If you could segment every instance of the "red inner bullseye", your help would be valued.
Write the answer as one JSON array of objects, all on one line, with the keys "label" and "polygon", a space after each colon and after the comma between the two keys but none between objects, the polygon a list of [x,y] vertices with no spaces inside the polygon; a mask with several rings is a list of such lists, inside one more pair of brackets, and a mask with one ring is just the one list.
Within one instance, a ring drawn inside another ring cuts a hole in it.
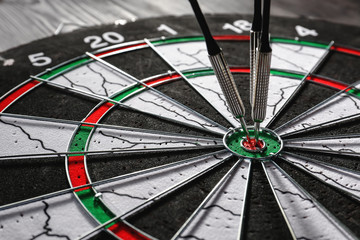
[{"label": "red inner bullseye", "polygon": [[242,141],[242,144],[244,148],[250,151],[255,151],[259,149],[263,149],[265,144],[264,141],[260,140],[258,141],[257,142],[255,138],[249,138],[246,140]]}]

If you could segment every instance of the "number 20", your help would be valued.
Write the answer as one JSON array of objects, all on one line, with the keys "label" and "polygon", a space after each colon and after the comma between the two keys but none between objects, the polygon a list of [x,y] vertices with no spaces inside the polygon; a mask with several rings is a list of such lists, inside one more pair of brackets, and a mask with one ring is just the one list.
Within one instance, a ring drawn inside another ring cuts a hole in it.
[{"label": "number 20", "polygon": [[90,36],[85,37],[84,40],[85,43],[90,43],[90,47],[93,49],[104,47],[108,46],[110,42],[111,43],[114,44],[123,42],[124,41],[124,37],[120,34],[115,32],[107,32],[103,34],[102,35],[101,37],[96,35]]}]

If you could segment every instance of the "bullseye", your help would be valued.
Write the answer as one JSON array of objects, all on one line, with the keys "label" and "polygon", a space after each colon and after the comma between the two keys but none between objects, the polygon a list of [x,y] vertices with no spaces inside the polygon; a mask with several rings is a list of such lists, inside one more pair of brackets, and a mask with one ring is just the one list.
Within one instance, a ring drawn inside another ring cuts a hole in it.
[{"label": "bullseye", "polygon": [[265,150],[266,148],[266,143],[261,139],[260,138],[257,142],[255,138],[250,138],[249,140],[247,139],[243,139],[240,144],[246,151],[253,152],[261,152]]},{"label": "bullseye", "polygon": [[226,148],[236,155],[241,157],[260,160],[266,160],[270,159],[275,156],[281,151],[283,146],[283,142],[279,136],[274,132],[270,130],[265,128],[261,128],[259,132],[259,139],[256,143],[254,136],[255,132],[253,127],[249,127],[250,140],[246,138],[246,134],[241,128],[231,129],[224,135],[223,141]]}]

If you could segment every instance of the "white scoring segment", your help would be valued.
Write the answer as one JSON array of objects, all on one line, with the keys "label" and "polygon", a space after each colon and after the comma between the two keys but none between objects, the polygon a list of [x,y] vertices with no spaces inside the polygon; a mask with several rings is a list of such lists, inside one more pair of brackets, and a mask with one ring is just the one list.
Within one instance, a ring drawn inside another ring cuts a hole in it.
[{"label": "white scoring segment", "polygon": [[347,169],[321,162],[306,158],[294,154],[284,153],[280,156],[288,162],[301,169],[305,171],[324,182],[324,183],[332,186],[348,194],[359,201],[360,201],[360,173]]},{"label": "white scoring segment", "polygon": [[51,82],[57,83],[75,89],[84,91],[88,93],[95,94],[104,97],[109,97],[120,90],[129,85],[134,83],[134,81],[128,78],[104,65],[100,63],[96,62],[92,62],[85,65],[79,67],[71,71],[61,75],[51,80]]},{"label": "white scoring segment", "polygon": [[[189,81],[202,96],[209,101],[214,108],[219,112],[235,127],[240,127],[239,123],[233,116],[229,109],[224,96],[221,90],[219,83],[214,75],[204,76],[193,78],[189,78]],[[281,108],[289,98],[299,85],[301,81],[297,79],[282,77],[271,75],[269,83],[269,90],[267,108],[266,116],[263,122],[264,126],[269,123],[274,116]],[[240,92],[241,95],[248,94],[246,93]]]},{"label": "white scoring segment", "polygon": [[[272,53],[271,68],[281,69],[287,71],[294,71],[304,73],[309,72],[317,63],[326,51],[326,49],[307,46],[292,44],[276,43],[272,43]],[[188,42],[186,43],[169,44],[156,46],[159,51],[176,67],[181,71],[185,70],[198,68],[211,67],[211,63],[209,61],[205,43],[203,42]]]},{"label": "white scoring segment", "polygon": [[202,68],[211,67],[211,64],[208,55],[206,47],[205,42],[187,42],[185,43],[169,44],[157,46],[156,47],[160,53],[164,55],[166,59],[172,63],[175,67],[181,71],[185,70],[190,69]]},{"label": "white scoring segment", "polygon": [[301,82],[300,80],[296,79],[289,78],[270,75],[269,86],[269,91],[267,104],[266,115],[264,120],[262,124],[265,126],[269,123],[276,114],[283,106],[290,97],[294,92]]},{"label": "white scoring segment", "polygon": [[2,136],[0,139],[0,156],[8,156],[32,154],[36,154],[66,152],[70,140],[74,131],[77,126],[74,124],[70,124],[55,122],[44,121],[21,118],[4,116],[0,116],[0,131]]},{"label": "white scoring segment", "polygon": [[313,151],[331,153],[335,154],[356,155],[360,156],[360,135],[354,135],[352,136],[343,136],[329,137],[309,139],[293,139],[285,140],[284,143],[285,146],[288,147],[300,149],[305,149]]},{"label": "white scoring segment", "polygon": [[123,179],[115,182],[102,185],[95,187],[97,191],[102,193],[102,199],[106,205],[112,211],[118,216],[126,213],[143,203],[147,200],[168,189],[196,175],[202,171],[212,167],[221,161],[231,156],[231,154],[226,151],[222,151],[214,154],[215,155],[207,155],[164,166],[138,173],[131,174]]},{"label": "white scoring segment", "polygon": [[248,179],[250,167],[250,161],[243,160],[236,168],[229,178],[214,192],[208,202],[200,208],[197,214],[185,228],[183,232],[176,239],[221,239],[234,240],[238,239],[240,227],[242,221],[247,187],[249,179]]},{"label": "white scoring segment", "polygon": [[175,134],[156,133],[147,131],[124,129],[113,129],[97,127],[89,141],[88,149],[89,151],[116,150],[136,149],[141,150],[147,149],[188,148],[192,148],[208,146],[220,146],[223,144],[221,139],[199,138],[197,137]]},{"label": "white scoring segment", "polygon": [[280,135],[285,135],[302,131],[307,129],[316,127],[325,126],[339,122],[346,121],[352,118],[360,117],[360,99],[350,94],[344,93],[340,93],[328,99],[296,118],[276,129],[276,132]]},{"label": "white scoring segment", "polygon": [[217,80],[215,75],[210,75],[208,76],[204,76],[193,78],[188,78],[189,81],[194,87],[217,111],[223,115],[225,119],[231,123],[235,127],[240,127],[240,123],[235,119],[231,112],[225,99],[225,97]]},{"label": "white scoring segment", "polygon": [[36,239],[49,239],[53,238],[66,239],[74,239],[80,236],[85,232],[89,231],[96,227],[97,223],[92,219],[75,197],[73,193],[66,194],[41,201],[38,201],[17,207],[4,210],[0,212],[0,239]]},{"label": "white scoring segment", "polygon": [[272,43],[271,45],[272,49],[272,53],[271,68],[275,68],[277,69],[293,71],[305,73],[309,72],[317,63],[326,51],[326,49],[312,47],[300,45],[279,43]]},{"label": "white scoring segment", "polygon": [[222,134],[226,132],[225,128],[220,126],[216,123],[192,110],[182,105],[170,100],[158,93],[152,90],[147,90],[135,95],[127,99],[122,103],[140,111],[148,113],[163,118],[169,119],[173,121],[179,122],[183,124],[193,126],[200,129]]},{"label": "white scoring segment", "polygon": [[343,227],[342,225],[335,217],[328,212],[312,197],[300,187],[296,183],[293,179],[282,171],[281,171],[279,167],[271,161],[262,163],[270,184],[277,199],[279,206],[282,210],[283,214],[285,215],[290,228],[295,236],[296,239],[317,239],[321,240],[330,239],[355,239],[350,231]]}]

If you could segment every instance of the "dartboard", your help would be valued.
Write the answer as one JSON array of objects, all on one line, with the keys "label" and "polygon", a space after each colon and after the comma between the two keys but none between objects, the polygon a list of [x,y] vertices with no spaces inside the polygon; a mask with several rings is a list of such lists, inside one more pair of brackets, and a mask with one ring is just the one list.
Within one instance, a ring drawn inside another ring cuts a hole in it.
[{"label": "dartboard", "polygon": [[[0,70],[0,132],[0,177],[1,181],[0,208],[0,239],[293,239],[355,239],[360,236],[359,198],[360,194],[359,158],[360,150],[360,85],[359,81],[360,71],[359,28],[302,19],[271,18],[271,46],[273,51],[267,111],[267,115],[261,126],[270,139],[264,139],[268,149],[259,156],[239,147],[242,136],[237,136],[238,121],[232,116],[208,58],[204,40],[193,16],[156,18],[127,23],[87,28],[70,33],[39,40],[3,53],[5,60]],[[223,50],[240,93],[245,103],[247,124],[251,127],[249,95],[249,44],[250,16],[234,15],[214,15],[207,18],[215,38]]]}]

